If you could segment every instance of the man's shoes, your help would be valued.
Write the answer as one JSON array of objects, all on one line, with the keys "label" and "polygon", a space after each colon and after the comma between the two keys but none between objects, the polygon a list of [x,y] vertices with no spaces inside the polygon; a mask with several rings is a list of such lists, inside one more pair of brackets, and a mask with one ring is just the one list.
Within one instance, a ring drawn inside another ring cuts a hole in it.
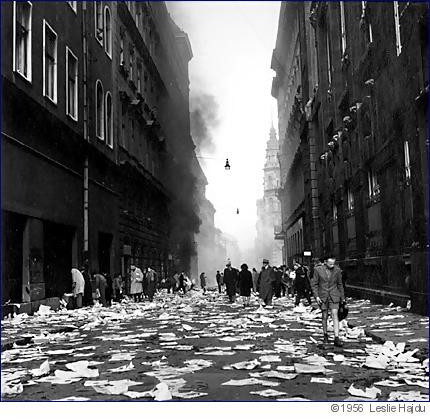
[{"label": "man's shoes", "polygon": [[339,337],[335,337],[334,341],[334,345],[337,347],[343,347],[343,343],[340,339]]},{"label": "man's shoes", "polygon": [[323,343],[323,344],[327,344],[329,343],[329,339],[328,334],[324,334]]}]

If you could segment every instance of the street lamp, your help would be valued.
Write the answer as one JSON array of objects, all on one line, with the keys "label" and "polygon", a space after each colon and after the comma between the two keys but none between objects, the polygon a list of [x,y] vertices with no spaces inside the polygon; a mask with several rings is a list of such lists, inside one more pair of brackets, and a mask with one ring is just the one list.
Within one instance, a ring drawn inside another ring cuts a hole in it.
[{"label": "street lamp", "polygon": [[229,162],[228,158],[227,160],[226,158],[225,169],[226,170],[230,170],[231,168]]}]

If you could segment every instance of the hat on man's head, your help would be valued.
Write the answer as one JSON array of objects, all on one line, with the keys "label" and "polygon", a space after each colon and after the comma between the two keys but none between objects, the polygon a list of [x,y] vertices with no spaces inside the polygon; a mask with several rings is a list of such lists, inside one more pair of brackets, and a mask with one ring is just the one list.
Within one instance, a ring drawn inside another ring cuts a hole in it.
[{"label": "hat on man's head", "polygon": [[263,263],[262,261],[263,265],[265,263],[269,263],[269,260],[267,259],[263,259]]},{"label": "hat on man's head", "polygon": [[226,267],[227,266],[231,266],[231,262],[230,259],[227,259]]}]

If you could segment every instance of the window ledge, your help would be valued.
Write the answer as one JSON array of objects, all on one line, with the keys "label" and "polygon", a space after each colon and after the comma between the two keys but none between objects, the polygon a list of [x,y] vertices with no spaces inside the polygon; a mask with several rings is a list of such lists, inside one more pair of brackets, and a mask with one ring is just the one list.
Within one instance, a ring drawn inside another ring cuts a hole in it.
[{"label": "window ledge", "polygon": [[53,99],[47,95],[45,94],[44,96],[46,100],[47,98],[48,102],[56,106],[58,106],[58,105],[57,101]]},{"label": "window ledge", "polygon": [[66,113],[67,117],[73,121],[77,123],[78,121],[78,117],[73,117],[70,113]]},{"label": "window ledge", "polygon": [[16,74],[20,76],[19,77],[25,81],[30,84],[32,84],[31,76],[30,78],[29,78],[24,75],[19,71],[18,70],[14,70],[15,75]]}]

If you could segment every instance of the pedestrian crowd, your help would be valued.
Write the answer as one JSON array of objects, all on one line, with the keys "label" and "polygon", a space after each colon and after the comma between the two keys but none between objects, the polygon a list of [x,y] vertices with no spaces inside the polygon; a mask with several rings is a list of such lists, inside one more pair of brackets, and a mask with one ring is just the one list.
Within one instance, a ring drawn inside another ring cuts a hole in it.
[{"label": "pedestrian crowd", "polygon": [[[339,309],[346,311],[344,289],[344,282],[345,278],[334,257],[330,256],[315,261],[311,269],[295,260],[291,268],[285,265],[277,267],[270,266],[268,259],[263,259],[262,267],[259,272],[253,267],[251,271],[247,264],[243,263],[239,270],[228,260],[223,271],[217,270],[215,277],[219,294],[225,293],[230,303],[234,303],[238,294],[242,299],[243,307],[249,307],[252,294],[258,296],[263,307],[271,308],[273,299],[285,297],[294,299],[295,307],[305,300],[308,306],[312,306],[312,297],[314,297],[322,313],[322,324],[324,336],[324,344],[329,342],[327,330],[328,317],[331,313],[335,337],[334,342],[336,346],[342,346],[339,336]],[[113,279],[107,272],[98,272],[90,275],[87,262],[81,269],[73,268],[71,272],[72,278],[72,294],[75,308],[99,303],[108,308],[113,301],[120,302],[126,297],[137,303],[146,300],[152,302],[155,294],[163,288],[169,293],[179,293],[184,295],[191,290],[196,288],[196,281],[192,279],[184,272],[174,272],[171,276],[161,275],[149,266],[143,270],[135,265],[130,265],[129,276],[129,283],[127,288],[122,274],[116,274]],[[200,287],[204,295],[207,291],[207,274],[203,271],[200,275]],[[65,301],[67,294],[63,298],[63,305],[67,305]]]}]

